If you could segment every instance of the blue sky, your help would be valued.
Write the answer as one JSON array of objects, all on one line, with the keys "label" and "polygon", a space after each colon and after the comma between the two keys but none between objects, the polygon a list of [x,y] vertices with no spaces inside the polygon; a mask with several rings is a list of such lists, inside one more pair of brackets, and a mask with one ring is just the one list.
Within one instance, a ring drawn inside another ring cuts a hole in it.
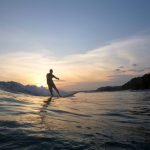
[{"label": "blue sky", "polygon": [[[115,44],[123,49],[118,43],[123,43],[128,40],[132,48],[134,43],[135,44],[133,52],[131,55],[129,52],[130,46],[126,51],[132,58],[130,65],[137,63],[138,54],[143,55],[150,53],[149,47],[150,23],[150,8],[149,10],[150,0],[76,0],[5,0],[0,0],[0,44],[1,60],[5,59],[5,63],[1,63],[0,69],[7,73],[7,78],[1,75],[1,80],[18,80],[11,77],[17,72],[8,72],[9,68],[7,62],[8,56],[10,56],[14,65],[18,56],[20,57],[32,55],[33,61],[31,64],[35,62],[36,56],[41,57],[41,60],[46,61],[49,65],[46,69],[43,65],[38,65],[45,68],[44,72],[50,66],[54,67],[59,74],[60,66],[65,70],[65,67],[61,65],[66,61],[68,62],[69,57],[78,59],[82,55],[86,56],[97,49],[103,49],[103,47]],[[112,66],[112,70],[122,65],[127,64],[125,60],[118,57],[118,64],[114,63],[108,64],[108,66],[114,64],[116,66]],[[147,56],[144,63],[143,57],[139,59],[143,62],[139,65],[139,69],[148,67]],[[121,77],[120,80],[114,79],[115,83],[119,84],[121,80],[125,81],[131,77],[131,74],[127,74],[125,78]],[[89,81],[93,83],[93,89],[97,86],[95,83],[101,84],[102,79],[97,79],[99,80]],[[117,54],[115,50],[110,56],[111,50],[109,50],[109,59],[115,60],[113,54]],[[29,80],[33,73],[28,70],[25,71],[31,75],[25,78],[28,78],[25,83],[30,83]],[[59,59],[63,60],[56,66],[51,60],[57,63]],[[102,65],[102,59],[91,65],[95,66],[100,61]],[[141,49],[139,49],[139,44],[132,41],[140,41]],[[20,82],[22,80],[22,75],[17,75]],[[28,59],[23,59],[25,64],[29,63]],[[87,63],[87,61],[83,61],[81,66]],[[93,62],[91,56],[88,61]],[[68,74],[63,76],[64,78],[68,78]],[[83,78],[87,75],[81,73]],[[108,79],[104,84],[110,81]],[[14,67],[10,65],[10,69]],[[71,68],[75,68],[73,64]],[[42,74],[39,78],[43,78]],[[23,68],[24,65],[19,67]],[[94,67],[93,72],[96,70]],[[98,73],[101,74],[102,70]],[[84,82],[83,85],[88,83]],[[106,58],[106,54],[105,56],[102,58]],[[133,60],[134,56],[135,63]]]},{"label": "blue sky", "polygon": [[149,17],[150,11],[149,7],[150,5],[150,1],[148,0],[105,0],[43,0],[45,1],[39,0],[0,0],[0,30],[2,38],[4,38],[1,42],[1,51],[14,51],[19,50],[25,51],[33,49],[38,49],[38,47],[43,47],[52,51],[57,54],[65,55],[73,53],[82,52],[96,48],[110,41],[130,36],[149,29],[150,25],[150,21]]}]

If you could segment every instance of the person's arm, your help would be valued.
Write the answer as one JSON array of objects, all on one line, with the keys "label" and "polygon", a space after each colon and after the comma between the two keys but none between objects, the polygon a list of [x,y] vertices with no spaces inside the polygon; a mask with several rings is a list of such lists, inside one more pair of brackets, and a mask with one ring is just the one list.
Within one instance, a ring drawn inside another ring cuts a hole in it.
[{"label": "person's arm", "polygon": [[53,75],[54,78],[58,80],[59,80],[59,78]]}]

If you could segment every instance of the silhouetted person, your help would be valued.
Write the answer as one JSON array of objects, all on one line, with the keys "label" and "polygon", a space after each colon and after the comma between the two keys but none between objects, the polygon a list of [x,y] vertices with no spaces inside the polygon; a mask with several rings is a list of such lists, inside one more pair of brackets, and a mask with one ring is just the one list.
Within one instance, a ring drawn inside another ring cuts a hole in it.
[{"label": "silhouetted person", "polygon": [[49,90],[51,94],[52,97],[53,95],[53,87],[57,92],[60,97],[61,96],[58,90],[53,81],[53,77],[54,78],[59,80],[59,78],[53,75],[53,71],[51,68],[50,71],[47,75],[46,78],[47,76],[47,82],[49,89]]}]

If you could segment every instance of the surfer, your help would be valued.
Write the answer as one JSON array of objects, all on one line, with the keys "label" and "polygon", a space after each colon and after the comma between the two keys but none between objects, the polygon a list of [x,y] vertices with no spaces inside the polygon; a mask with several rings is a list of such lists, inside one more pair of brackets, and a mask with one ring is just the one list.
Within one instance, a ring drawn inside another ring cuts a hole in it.
[{"label": "surfer", "polygon": [[57,88],[53,81],[53,77],[54,78],[58,80],[59,80],[59,78],[53,75],[53,71],[51,68],[50,71],[46,76],[47,78],[47,82],[49,89],[49,90],[51,94],[52,97],[53,95],[53,88],[54,88],[60,97],[61,97],[61,96],[58,89]]}]

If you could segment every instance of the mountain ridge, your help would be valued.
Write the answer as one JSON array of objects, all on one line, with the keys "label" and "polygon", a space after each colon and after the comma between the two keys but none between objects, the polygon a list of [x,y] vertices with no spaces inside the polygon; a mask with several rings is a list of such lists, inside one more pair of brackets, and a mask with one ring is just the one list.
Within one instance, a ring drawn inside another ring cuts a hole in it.
[{"label": "mountain ridge", "polygon": [[[131,79],[127,82],[124,84],[120,86],[108,86],[100,87],[95,90],[87,91],[82,91],[68,92],[61,90],[60,91],[61,95],[64,96],[69,96],[75,94],[73,93],[84,92],[96,92],[111,91],[115,91],[132,90],[141,90],[150,89],[150,73],[147,73],[140,77],[136,77]],[[34,85],[24,85],[20,83],[12,81],[7,81],[9,82],[4,81],[0,81],[0,89],[6,91],[14,93],[21,93],[33,95],[38,96],[50,96],[50,93],[48,89],[44,87],[38,87]],[[54,96],[57,96],[56,92],[54,90]]]},{"label": "mountain ridge", "polygon": [[99,92],[100,91],[115,91],[130,90],[141,90],[150,89],[150,73],[147,73],[140,77],[135,77],[129,80],[129,81],[122,85],[118,86],[106,86],[97,88],[95,91]]}]

